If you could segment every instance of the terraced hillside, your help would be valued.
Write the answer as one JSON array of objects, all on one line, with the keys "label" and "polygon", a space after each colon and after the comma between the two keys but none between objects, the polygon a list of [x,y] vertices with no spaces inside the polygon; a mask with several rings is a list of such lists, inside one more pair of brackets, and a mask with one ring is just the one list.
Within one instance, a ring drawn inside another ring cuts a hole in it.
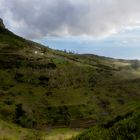
[{"label": "terraced hillside", "polygon": [[140,106],[139,98],[140,100],[140,62],[136,60],[131,61],[119,60],[91,55],[87,54],[83,55],[78,54],[66,53],[62,51],[57,51],[36,43],[24,39],[16,35],[4,28],[0,27],[0,119],[4,121],[17,124],[23,127],[45,130],[49,128],[63,127],[76,128],[87,128],[93,125],[106,122],[114,118],[119,115],[122,115],[134,110]]}]

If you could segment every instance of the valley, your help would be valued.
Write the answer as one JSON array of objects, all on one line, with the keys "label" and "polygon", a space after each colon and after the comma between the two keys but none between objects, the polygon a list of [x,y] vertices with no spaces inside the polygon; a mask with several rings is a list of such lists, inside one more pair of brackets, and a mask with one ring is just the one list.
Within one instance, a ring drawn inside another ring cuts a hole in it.
[{"label": "valley", "polygon": [[139,110],[140,104],[140,62],[137,60],[122,60],[87,54],[75,54],[57,50],[53,50],[46,46],[22,38],[14,34],[7,29],[0,27],[0,130],[1,140],[5,139],[10,140],[16,140],[23,138],[29,140],[33,139],[40,140],[38,139],[54,140],[60,137],[60,139],[70,138],[78,134],[84,130],[95,125],[103,124],[114,119],[118,116],[124,116],[125,114]]}]

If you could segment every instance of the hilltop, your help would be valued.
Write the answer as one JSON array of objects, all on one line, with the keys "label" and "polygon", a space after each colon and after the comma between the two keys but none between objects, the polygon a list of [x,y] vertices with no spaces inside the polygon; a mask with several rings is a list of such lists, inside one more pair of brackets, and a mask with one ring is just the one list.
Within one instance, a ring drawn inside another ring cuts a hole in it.
[{"label": "hilltop", "polygon": [[66,53],[62,51],[53,50],[45,46],[25,39],[16,35],[7,29],[1,23],[0,30],[0,97],[0,119],[9,123],[13,123],[25,128],[44,130],[61,127],[76,128],[88,128],[96,124],[102,124],[120,115],[124,115],[139,108],[140,90],[140,62],[137,60],[120,60],[92,55],[87,54],[83,55],[70,53]]},{"label": "hilltop", "polygon": [[2,19],[0,17],[0,28],[6,29],[5,28],[5,26]]}]

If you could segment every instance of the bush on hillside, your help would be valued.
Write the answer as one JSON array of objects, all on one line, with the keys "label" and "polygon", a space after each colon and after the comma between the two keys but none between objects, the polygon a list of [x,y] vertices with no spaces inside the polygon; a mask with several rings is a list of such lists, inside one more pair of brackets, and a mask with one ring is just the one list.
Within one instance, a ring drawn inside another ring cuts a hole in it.
[{"label": "bush on hillside", "polygon": [[96,126],[83,133],[75,138],[71,138],[74,140],[139,140],[140,138],[140,113],[134,113],[133,115],[128,117],[129,118],[124,118],[124,119],[118,122],[117,122],[112,126],[110,125],[111,127]]}]

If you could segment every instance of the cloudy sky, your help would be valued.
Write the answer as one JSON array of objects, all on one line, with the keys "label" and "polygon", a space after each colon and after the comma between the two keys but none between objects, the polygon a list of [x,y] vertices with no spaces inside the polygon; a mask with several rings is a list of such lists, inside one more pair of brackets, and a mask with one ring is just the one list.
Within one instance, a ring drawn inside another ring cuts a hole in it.
[{"label": "cloudy sky", "polygon": [[140,58],[140,0],[0,0],[0,16],[4,21],[7,27],[15,33],[29,39],[35,40],[56,49],[69,50],[79,53],[95,53],[97,54],[111,57],[133,59]]}]

